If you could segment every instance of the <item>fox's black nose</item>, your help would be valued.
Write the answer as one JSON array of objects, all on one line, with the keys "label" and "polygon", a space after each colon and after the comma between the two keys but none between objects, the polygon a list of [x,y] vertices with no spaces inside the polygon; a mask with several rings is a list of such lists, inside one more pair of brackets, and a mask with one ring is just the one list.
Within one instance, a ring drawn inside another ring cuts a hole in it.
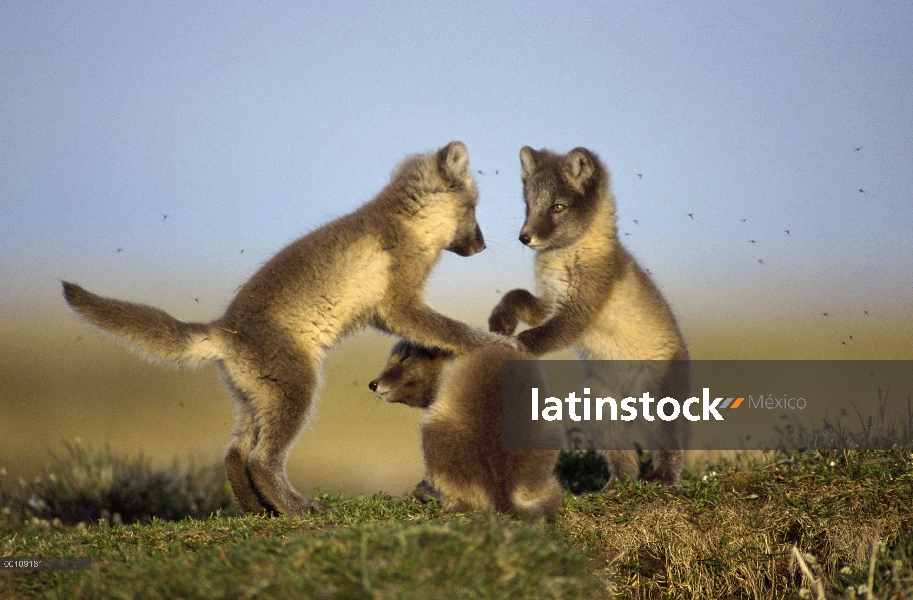
[{"label": "fox's black nose", "polygon": [[369,389],[375,392],[378,386],[378,385],[377,381],[370,381],[368,384]]},{"label": "fox's black nose", "polygon": [[519,241],[525,245],[527,245],[530,243],[531,239],[529,235],[521,233],[519,236]]}]

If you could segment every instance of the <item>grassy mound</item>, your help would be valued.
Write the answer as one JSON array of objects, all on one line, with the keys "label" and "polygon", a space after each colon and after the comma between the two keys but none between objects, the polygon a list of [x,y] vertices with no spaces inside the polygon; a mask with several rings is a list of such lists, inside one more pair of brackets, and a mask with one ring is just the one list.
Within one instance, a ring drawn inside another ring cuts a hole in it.
[{"label": "grassy mound", "polygon": [[[670,488],[647,482],[620,486],[608,493],[567,496],[561,513],[539,525],[487,514],[444,515],[437,505],[379,495],[349,499],[320,496],[334,508],[329,514],[275,518],[225,515],[169,521],[154,518],[129,525],[108,521],[72,526],[32,514],[36,509],[7,490],[0,497],[0,556],[89,556],[93,561],[91,571],[0,571],[0,598],[244,598],[680,598],[913,597],[913,453],[901,451],[804,453],[762,465],[718,464],[705,473],[686,473],[680,487]],[[43,482],[46,506],[58,505]],[[180,489],[181,475],[164,488]]]}]

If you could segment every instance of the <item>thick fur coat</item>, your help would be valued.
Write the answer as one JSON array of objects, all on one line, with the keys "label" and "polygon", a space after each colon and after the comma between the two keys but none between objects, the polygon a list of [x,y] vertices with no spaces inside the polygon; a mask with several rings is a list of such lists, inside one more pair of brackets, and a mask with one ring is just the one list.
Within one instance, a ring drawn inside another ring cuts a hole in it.
[{"label": "thick fur coat", "polygon": [[290,244],[264,265],[240,290],[222,317],[209,323],[185,323],[154,307],[97,296],[72,283],[63,283],[65,300],[84,318],[116,336],[147,356],[178,364],[214,361],[237,404],[236,424],[225,462],[234,493],[244,512],[299,513],[322,508],[318,503],[303,498],[290,485],[284,468],[288,451],[308,417],[318,385],[320,364],[326,352],[345,336],[367,325],[416,342],[462,353],[493,343],[505,343],[505,337],[484,332],[435,312],[424,301],[425,281],[444,249],[468,257],[486,247],[474,214],[479,194],[468,169],[469,155],[462,142],[454,142],[433,153],[408,157],[394,171],[388,184],[375,198],[352,213],[335,220]]},{"label": "thick fur coat", "polygon": [[[526,217],[518,239],[537,252],[535,270],[538,296],[522,288],[509,291],[491,313],[488,323],[491,331],[513,334],[521,320],[532,327],[518,334],[519,341],[536,357],[573,346],[581,359],[596,361],[643,361],[593,364],[586,377],[594,395],[622,398],[649,392],[659,399],[669,395],[682,400],[691,394],[687,347],[670,308],[655,284],[618,240],[615,199],[610,189],[609,173],[598,157],[585,148],[577,148],[565,155],[524,147],[520,153]],[[687,427],[677,422],[661,423],[647,431],[648,443],[654,450],[655,477],[667,483],[677,483],[682,466],[683,449],[687,440]],[[613,484],[619,477],[638,478],[639,462],[628,428],[604,428],[593,433],[596,445],[612,449],[608,452]]]}]

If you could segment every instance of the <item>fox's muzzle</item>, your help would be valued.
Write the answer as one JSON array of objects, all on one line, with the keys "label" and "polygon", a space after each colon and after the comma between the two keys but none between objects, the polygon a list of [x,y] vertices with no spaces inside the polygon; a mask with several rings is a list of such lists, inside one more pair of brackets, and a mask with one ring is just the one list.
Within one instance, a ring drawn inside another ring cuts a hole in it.
[{"label": "fox's muzzle", "polygon": [[460,256],[467,257],[482,251],[486,246],[482,232],[478,224],[476,224],[474,230],[468,234],[457,239],[449,246],[445,249],[455,253]]},{"label": "fox's muzzle", "polygon": [[540,249],[542,236],[538,230],[537,232],[537,222],[528,217],[520,231],[518,238],[521,243],[536,250]]}]

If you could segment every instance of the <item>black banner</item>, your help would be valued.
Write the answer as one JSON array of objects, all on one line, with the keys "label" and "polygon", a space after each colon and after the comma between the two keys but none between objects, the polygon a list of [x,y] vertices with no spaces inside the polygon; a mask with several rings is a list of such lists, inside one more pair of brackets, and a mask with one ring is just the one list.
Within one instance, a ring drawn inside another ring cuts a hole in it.
[{"label": "black banner", "polygon": [[625,449],[764,450],[828,450],[913,448],[913,361],[568,361],[504,361],[502,365],[502,432],[504,449]]}]

